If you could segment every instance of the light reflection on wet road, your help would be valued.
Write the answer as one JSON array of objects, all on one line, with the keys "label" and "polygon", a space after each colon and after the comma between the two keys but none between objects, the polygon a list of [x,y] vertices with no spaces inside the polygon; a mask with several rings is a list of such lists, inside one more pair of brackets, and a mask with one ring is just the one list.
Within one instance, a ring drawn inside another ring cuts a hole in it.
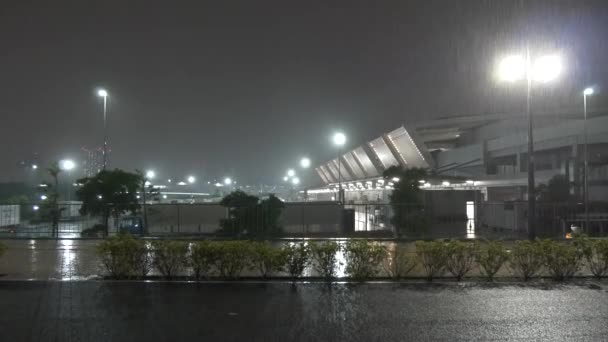
[{"label": "light reflection on wet road", "polygon": [[293,285],[286,283],[156,283],[97,281],[75,282],[6,282],[0,282],[0,297],[3,313],[0,317],[2,340],[15,341],[322,341],[604,341],[608,333],[608,284],[556,285],[541,288],[530,286],[482,286],[472,287],[428,285],[380,284],[347,285],[343,284],[301,283]]}]

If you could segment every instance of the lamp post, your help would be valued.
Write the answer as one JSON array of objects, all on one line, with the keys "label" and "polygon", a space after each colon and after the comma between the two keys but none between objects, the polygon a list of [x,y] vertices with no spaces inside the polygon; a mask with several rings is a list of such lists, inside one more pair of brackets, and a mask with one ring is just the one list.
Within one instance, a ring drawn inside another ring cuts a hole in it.
[{"label": "lamp post", "polygon": [[583,104],[584,122],[583,126],[584,134],[584,196],[585,218],[585,230],[589,231],[589,198],[588,179],[589,175],[588,168],[588,142],[587,119],[587,96],[593,95],[594,89],[590,87],[583,90]]},{"label": "lamp post", "polygon": [[333,142],[338,148],[338,191],[338,199],[340,203],[344,203],[343,192],[341,181],[341,155],[342,147],[345,143],[346,141],[346,135],[340,132],[338,132],[333,135]]},{"label": "lamp post", "polygon": [[103,98],[103,112],[104,134],[104,138],[102,155],[103,159],[103,168],[101,168],[105,171],[106,170],[107,160],[107,102],[108,92],[104,89],[99,89],[97,95]]},{"label": "lamp post", "polygon": [[528,179],[528,236],[530,240],[535,239],[536,235],[535,218],[536,214],[535,181],[534,152],[533,121],[533,115],[531,109],[531,99],[532,81],[536,82],[545,83],[554,80],[560,73],[562,68],[560,58],[555,55],[547,55],[536,58],[533,63],[531,61],[530,52],[527,46],[525,56],[516,55],[507,57],[501,60],[498,67],[498,75],[501,81],[514,82],[524,79],[527,81],[526,96],[526,112],[528,123],[527,169]]}]

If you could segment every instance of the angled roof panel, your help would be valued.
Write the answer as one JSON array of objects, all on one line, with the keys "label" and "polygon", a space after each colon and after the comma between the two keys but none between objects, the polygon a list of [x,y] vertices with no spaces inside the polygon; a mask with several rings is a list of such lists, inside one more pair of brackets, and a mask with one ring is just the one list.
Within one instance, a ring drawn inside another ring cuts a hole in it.
[{"label": "angled roof panel", "polygon": [[332,160],[332,161],[337,171],[338,169],[342,177],[340,179],[343,181],[347,181],[352,180],[352,177],[348,171],[344,164],[344,160],[338,161],[338,159],[337,159]]},{"label": "angled roof panel", "polygon": [[350,169],[352,174],[353,174],[353,178],[357,179],[361,179],[366,178],[365,174],[358,162],[356,160],[354,156],[354,152],[353,151],[346,153],[343,157],[345,164],[347,164]]},{"label": "angled roof panel", "polygon": [[325,185],[330,183],[322,170],[318,167],[314,169],[315,170]]},{"label": "angled roof panel", "polygon": [[375,139],[368,143],[372,151],[374,152],[384,168],[388,168],[391,166],[395,165],[399,166],[400,165],[398,161],[389,147],[385,142],[382,137],[378,137],[380,138]]},{"label": "angled roof panel", "polygon": [[364,172],[366,177],[374,177],[380,175],[380,171],[376,168],[368,155],[365,151],[363,147],[359,147],[352,151],[354,157]]},{"label": "angled roof panel", "polygon": [[423,154],[424,145],[417,145],[412,137],[403,126],[386,135],[390,143],[392,143],[394,149],[399,156],[401,160],[405,163],[407,167],[414,167],[427,168],[429,167],[429,163]]},{"label": "angled roof panel", "polygon": [[336,182],[336,181],[331,173],[328,169],[326,165],[321,165],[320,168],[321,171],[325,176],[329,183],[333,183]]}]

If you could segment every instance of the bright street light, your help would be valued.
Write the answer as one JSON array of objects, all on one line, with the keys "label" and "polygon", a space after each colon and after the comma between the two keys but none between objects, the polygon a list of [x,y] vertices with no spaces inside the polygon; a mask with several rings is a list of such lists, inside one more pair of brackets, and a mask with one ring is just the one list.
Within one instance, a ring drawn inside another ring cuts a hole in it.
[{"label": "bright street light", "polygon": [[591,87],[587,87],[589,88],[585,88],[583,92],[583,95],[587,96],[595,94],[594,93],[594,89]]},{"label": "bright street light", "polygon": [[71,160],[67,159],[65,160],[61,160],[59,165],[62,170],[69,171],[75,168],[75,163]]},{"label": "bright street light", "polygon": [[224,184],[227,185],[231,185],[233,181],[232,180],[231,178],[227,177],[224,180]]},{"label": "bright street light", "polygon": [[33,168],[34,170],[38,169],[38,166],[35,164],[33,164],[32,166],[32,170]]},{"label": "bright street light", "polygon": [[195,183],[196,179],[194,176],[188,176],[187,181],[189,181],[187,182],[191,184]]},{"label": "bright street light", "polygon": [[300,166],[303,168],[309,168],[311,164],[311,160],[309,158],[305,157],[303,158],[302,158],[300,162]]},{"label": "bright street light", "polygon": [[295,170],[291,169],[290,168],[287,172],[287,176],[290,177],[294,177],[296,175]]},{"label": "bright street light", "polygon": [[556,55],[546,55],[539,57],[532,63],[526,61],[526,58],[520,55],[504,57],[498,64],[498,76],[501,81],[513,82],[529,78],[537,82],[545,83],[553,80],[561,74],[562,70],[562,65],[561,58]]},{"label": "bright street light", "polygon": [[526,62],[524,58],[518,54],[514,56],[509,56],[504,58],[499,62],[498,69],[498,76],[501,81],[513,82],[525,78],[526,72]]},{"label": "bright street light", "polygon": [[45,195],[41,195],[40,198],[42,200],[46,200],[48,197]]},{"label": "bright street light", "polygon": [[283,181],[287,182],[289,179],[289,177],[285,176],[284,178],[283,176]]},{"label": "bright street light", "polygon": [[147,179],[151,179],[155,178],[156,175],[154,171],[152,170],[148,170],[146,173],[146,177]]},{"label": "bright street light", "polygon": [[344,133],[339,132],[334,134],[332,139],[334,144],[338,146],[340,146],[344,145],[346,141],[346,137]]},{"label": "bright street light", "polygon": [[300,179],[298,177],[294,177],[292,180],[292,184],[295,185],[301,184],[300,183]]},{"label": "bright street light", "polygon": [[98,96],[103,97],[104,97],[104,98],[108,96],[108,92],[104,89],[99,89],[97,93]]}]

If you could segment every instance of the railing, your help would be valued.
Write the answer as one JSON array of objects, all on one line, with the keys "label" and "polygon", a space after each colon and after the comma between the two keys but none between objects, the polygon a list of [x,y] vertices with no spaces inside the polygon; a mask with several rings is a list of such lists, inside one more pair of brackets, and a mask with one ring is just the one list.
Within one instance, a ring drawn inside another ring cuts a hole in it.
[{"label": "railing", "polygon": [[[527,237],[527,202],[474,202],[446,204],[430,203],[423,205],[393,205],[384,203],[342,204],[334,202],[304,202],[300,203],[285,203],[283,208],[254,207],[226,208],[214,203],[194,204],[153,204],[146,207],[146,216],[141,209],[134,217],[133,222],[147,222],[141,233],[149,236],[254,237],[366,237],[407,238],[465,238],[518,239]],[[104,230],[92,230],[103,225],[103,218],[79,215],[80,204],[62,204],[61,216],[56,222],[35,205],[0,205],[0,238],[72,238],[88,236],[104,235]],[[594,203],[590,206],[589,226],[586,222],[584,205],[576,203],[537,203],[536,216],[536,232],[539,237],[563,238],[574,230],[582,231],[591,236],[608,236],[608,203]],[[112,235],[125,228],[125,218],[109,218],[108,233]]]}]

